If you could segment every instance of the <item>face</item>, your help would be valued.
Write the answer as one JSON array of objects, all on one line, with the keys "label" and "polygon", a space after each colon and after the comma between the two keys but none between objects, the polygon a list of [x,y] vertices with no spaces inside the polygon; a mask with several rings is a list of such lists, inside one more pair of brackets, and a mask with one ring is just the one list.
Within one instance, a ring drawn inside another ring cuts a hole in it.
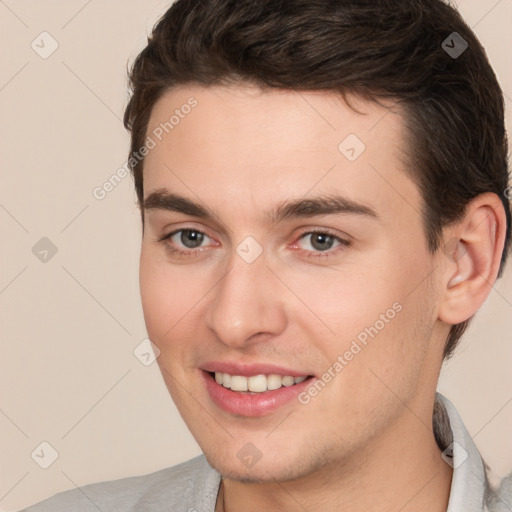
[{"label": "face", "polygon": [[350,107],[334,94],[279,91],[264,92],[248,86],[212,87],[187,86],[167,92],[153,108],[147,134],[153,141],[144,166],[144,229],[140,266],[141,297],[149,336],[160,352],[158,362],[166,384],[186,424],[210,462],[223,475],[245,481],[285,480],[307,475],[331,464],[344,464],[368,450],[411,414],[403,403],[420,408],[426,392],[433,395],[442,349],[433,342],[437,316],[436,258],[428,251],[421,219],[421,197],[402,164],[404,138],[402,117],[375,104],[352,98]]}]

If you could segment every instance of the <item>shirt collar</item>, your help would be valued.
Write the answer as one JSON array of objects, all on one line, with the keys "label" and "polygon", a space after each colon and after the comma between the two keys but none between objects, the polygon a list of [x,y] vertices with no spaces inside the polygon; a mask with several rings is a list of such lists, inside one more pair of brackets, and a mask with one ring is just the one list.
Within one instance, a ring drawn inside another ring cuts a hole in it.
[{"label": "shirt collar", "polygon": [[436,400],[444,406],[452,435],[452,442],[443,452],[443,459],[453,467],[453,474],[450,495],[447,512],[483,512],[487,510],[486,503],[489,492],[489,485],[481,455],[453,404],[440,393],[436,393]]}]

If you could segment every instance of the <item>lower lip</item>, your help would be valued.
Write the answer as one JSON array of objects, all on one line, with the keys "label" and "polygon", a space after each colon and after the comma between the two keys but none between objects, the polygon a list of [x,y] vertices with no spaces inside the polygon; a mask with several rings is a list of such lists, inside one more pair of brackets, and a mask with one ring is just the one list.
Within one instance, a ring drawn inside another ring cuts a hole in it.
[{"label": "lower lip", "polygon": [[270,414],[294,399],[307,387],[311,384],[312,378],[308,378],[302,382],[288,387],[284,386],[276,390],[272,390],[261,393],[251,393],[237,392],[227,388],[217,383],[213,377],[208,372],[202,371],[208,393],[215,404],[225,411],[234,415],[250,417],[256,417]]}]

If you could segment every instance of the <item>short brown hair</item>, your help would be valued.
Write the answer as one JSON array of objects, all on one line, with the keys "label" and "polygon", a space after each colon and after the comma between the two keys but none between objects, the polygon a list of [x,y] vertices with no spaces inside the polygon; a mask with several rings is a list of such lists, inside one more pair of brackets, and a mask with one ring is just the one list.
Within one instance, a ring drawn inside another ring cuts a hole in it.
[{"label": "short brown hair", "polygon": [[[461,219],[470,200],[485,192],[494,192],[501,198],[507,217],[507,235],[499,273],[501,277],[511,240],[511,214],[507,188],[509,179],[503,95],[481,44],[455,9],[440,0],[177,0],[156,24],[146,46],[136,59],[129,74],[131,96],[124,115],[124,126],[131,131],[131,155],[143,146],[152,109],[160,97],[171,88],[182,84],[223,85],[244,82],[266,88],[277,88],[298,91],[335,91],[341,94],[354,93],[373,101],[392,99],[402,107],[408,131],[409,172],[422,194],[424,227],[429,249],[434,253],[440,246],[443,228]],[[451,327],[443,356],[449,358],[471,319]],[[143,159],[130,161],[139,204],[143,201]],[[467,49],[456,56],[445,50],[455,46],[454,36],[460,49],[467,43]]]}]

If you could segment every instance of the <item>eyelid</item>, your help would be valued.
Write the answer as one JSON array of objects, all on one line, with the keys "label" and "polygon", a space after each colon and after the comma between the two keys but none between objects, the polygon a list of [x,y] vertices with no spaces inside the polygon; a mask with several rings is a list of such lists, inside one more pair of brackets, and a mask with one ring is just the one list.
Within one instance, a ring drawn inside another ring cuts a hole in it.
[{"label": "eyelid", "polygon": [[[219,245],[212,236],[209,235],[206,230],[194,227],[181,227],[181,228],[173,230],[159,239],[158,238],[157,242],[165,243],[177,234],[181,232],[188,231],[199,233],[212,240],[216,243],[214,244],[208,244],[214,246]],[[167,244],[169,249],[173,252],[189,255],[193,255],[197,252],[203,252],[208,246],[208,245],[190,249],[178,247],[179,248],[172,247],[172,249],[168,246],[171,244]]]},{"label": "eyelid", "polygon": [[198,257],[200,253],[204,253],[208,246],[202,246],[190,249],[186,248],[176,247],[170,243],[170,239],[177,234],[184,231],[191,231],[202,234],[212,240],[214,240],[205,230],[198,228],[188,226],[190,227],[182,227],[178,229],[175,229],[157,239],[157,243],[163,244],[167,252],[173,257],[183,259]]},{"label": "eyelid", "polygon": [[347,235],[341,234],[329,228],[322,228],[313,227],[309,228],[305,228],[298,234],[298,239],[307,234],[313,234],[317,233],[324,234],[328,235],[341,241],[349,242],[351,238]]},{"label": "eyelid", "polygon": [[[297,237],[297,241],[293,243],[292,248],[299,250],[303,252],[315,255],[319,257],[323,256],[326,257],[330,255],[337,253],[339,248],[344,248],[348,247],[352,245],[352,241],[348,235],[344,237],[341,236],[328,228],[310,228],[302,230]],[[298,247],[300,240],[302,240],[305,235],[312,235],[317,233],[322,234],[329,236],[339,242],[339,245],[334,248],[328,249],[324,251],[309,251]]]},{"label": "eyelid", "polygon": [[184,227],[177,229],[173,230],[168,233],[165,234],[157,239],[158,242],[164,241],[170,238],[176,234],[183,231],[191,231],[200,233],[206,236],[211,239],[213,238],[204,230],[199,228],[193,227]]}]

